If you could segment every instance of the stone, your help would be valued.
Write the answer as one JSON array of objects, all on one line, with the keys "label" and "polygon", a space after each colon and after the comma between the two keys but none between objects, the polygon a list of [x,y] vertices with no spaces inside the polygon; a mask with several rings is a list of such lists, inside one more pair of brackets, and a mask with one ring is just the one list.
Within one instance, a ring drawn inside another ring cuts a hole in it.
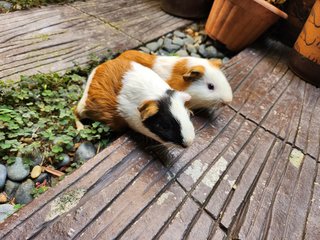
[{"label": "stone", "polygon": [[164,42],[164,39],[163,38],[159,38],[157,42],[157,45],[158,43],[159,47],[163,47],[162,46]]},{"label": "stone", "polygon": [[35,166],[34,166],[31,172],[31,178],[35,179],[36,178],[41,174],[42,170],[41,166],[37,165]]},{"label": "stone", "polygon": [[158,54],[162,56],[166,56],[170,55],[170,53],[162,49],[161,48],[158,52]]},{"label": "stone", "polygon": [[191,56],[194,57],[200,58],[202,57],[198,54],[196,53],[191,53]]},{"label": "stone", "polygon": [[228,57],[224,57],[222,60],[223,65],[224,64],[227,63],[230,59]]},{"label": "stone", "polygon": [[45,180],[49,183],[50,183],[51,177],[48,173],[42,173],[33,181],[36,183],[40,183],[40,184],[44,182]]},{"label": "stone", "polygon": [[82,161],[86,161],[90,159],[95,156],[96,152],[96,150],[92,143],[90,142],[85,142],[80,145],[75,153],[74,160],[76,162]]},{"label": "stone", "polygon": [[0,1],[0,12],[6,12],[11,10],[13,6],[11,3],[4,1]]},{"label": "stone", "polygon": [[184,45],[184,41],[180,38],[178,37],[174,37],[172,41],[172,43],[177,45],[182,46]]},{"label": "stone", "polygon": [[10,204],[0,204],[0,222],[4,220],[15,212],[14,206]]},{"label": "stone", "polygon": [[18,157],[16,157],[15,162],[14,164],[7,166],[8,178],[11,180],[16,181],[20,181],[24,180],[29,174],[30,172],[30,167],[27,165],[23,164],[23,162],[22,158]]},{"label": "stone", "polygon": [[40,155],[34,156],[32,160],[31,166],[34,167],[34,166],[39,165],[42,163],[43,157],[41,154]]},{"label": "stone", "polygon": [[168,38],[170,38],[174,35],[172,33],[168,33],[166,36]]},{"label": "stone", "polygon": [[190,54],[193,53],[197,53],[197,50],[195,46],[191,44],[187,44],[187,49]]},{"label": "stone", "polygon": [[196,32],[199,31],[199,25],[195,23],[194,22],[191,26],[190,24],[190,28],[194,31]]},{"label": "stone", "polygon": [[64,158],[61,160],[59,159],[55,161],[57,161],[54,166],[57,170],[58,169],[62,167],[69,165],[71,162],[71,158],[66,154],[61,154],[60,157]]},{"label": "stone", "polygon": [[180,49],[180,46],[173,44],[172,45],[172,40],[167,38],[165,38],[164,43],[164,47],[167,51],[172,52],[177,50]]},{"label": "stone", "polygon": [[184,33],[180,31],[177,30],[173,32],[174,35],[180,38],[185,38],[186,37],[185,33]]},{"label": "stone", "polygon": [[152,42],[147,44],[146,43],[146,47],[151,51],[154,52],[158,50],[159,48],[159,46],[157,42]]},{"label": "stone", "polygon": [[201,56],[203,57],[207,57],[207,54],[206,49],[204,44],[202,44],[200,45],[198,50]]},{"label": "stone", "polygon": [[14,196],[16,192],[20,185],[21,184],[10,180],[7,180],[5,186],[5,192],[9,198],[10,199],[12,199]]},{"label": "stone", "polygon": [[34,188],[34,182],[30,179],[28,179],[20,185],[15,195],[15,197],[16,203],[21,204],[26,204],[32,201],[33,199],[32,194],[31,194]]},{"label": "stone", "polygon": [[0,164],[0,192],[4,187],[7,176],[7,169],[4,165]]},{"label": "stone", "polygon": [[141,50],[141,51],[146,53],[150,53],[150,49],[149,49],[145,47],[140,47],[139,50]]},{"label": "stone", "polygon": [[6,193],[0,193],[0,203],[4,203],[8,202],[8,198]]},{"label": "stone", "polygon": [[191,36],[187,35],[187,37],[183,39],[185,45],[189,44],[193,44],[194,42],[194,40]]},{"label": "stone", "polygon": [[181,57],[189,56],[188,52],[186,50],[180,49],[182,50],[177,51],[176,54]]},{"label": "stone", "polygon": [[211,46],[210,46],[205,49],[206,51],[207,58],[212,58],[217,56],[217,49],[215,47]]}]

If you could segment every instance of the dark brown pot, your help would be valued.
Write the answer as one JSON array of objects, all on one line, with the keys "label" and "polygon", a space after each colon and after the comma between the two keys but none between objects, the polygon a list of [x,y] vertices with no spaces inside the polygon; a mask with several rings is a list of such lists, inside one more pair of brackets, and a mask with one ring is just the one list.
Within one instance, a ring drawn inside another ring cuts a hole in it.
[{"label": "dark brown pot", "polygon": [[208,16],[213,0],[161,0],[161,8],[166,12],[173,15],[181,17],[194,19],[205,18]]},{"label": "dark brown pot", "polygon": [[309,16],[300,34],[295,43],[291,58],[289,58],[289,65],[292,70],[298,75],[305,80],[319,87],[320,87],[320,0],[316,0],[311,11]]}]

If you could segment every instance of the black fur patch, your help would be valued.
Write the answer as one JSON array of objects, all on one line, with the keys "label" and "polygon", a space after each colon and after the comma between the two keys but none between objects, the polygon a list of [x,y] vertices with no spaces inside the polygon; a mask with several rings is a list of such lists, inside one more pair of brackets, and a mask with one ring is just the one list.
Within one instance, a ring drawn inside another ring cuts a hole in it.
[{"label": "black fur patch", "polygon": [[154,115],[145,120],[143,123],[150,131],[159,137],[165,142],[171,142],[183,146],[183,138],[181,134],[181,127],[180,123],[176,120],[170,111],[171,101],[172,95],[174,94],[174,90],[166,90],[165,96],[161,98],[158,102],[159,111]]}]

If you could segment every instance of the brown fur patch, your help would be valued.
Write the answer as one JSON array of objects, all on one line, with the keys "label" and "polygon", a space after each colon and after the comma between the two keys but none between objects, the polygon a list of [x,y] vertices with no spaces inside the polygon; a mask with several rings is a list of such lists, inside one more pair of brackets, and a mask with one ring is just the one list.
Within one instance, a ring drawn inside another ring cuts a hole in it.
[{"label": "brown fur patch", "polygon": [[156,58],[156,56],[154,55],[149,54],[134,50],[129,50],[124,52],[117,58],[120,58],[130,60],[139,63],[144,66],[150,68],[152,68]]},{"label": "brown fur patch", "polygon": [[88,96],[85,103],[85,110],[83,116],[91,119],[96,121],[100,121],[105,123],[115,130],[119,130],[127,125],[124,120],[118,113],[117,108],[118,103],[117,101],[117,97],[122,87],[122,78],[125,73],[129,70],[131,66],[129,61],[122,59],[115,59],[106,62],[98,66],[94,75],[91,82],[88,93]]},{"label": "brown fur patch", "polygon": [[219,68],[221,68],[223,64],[221,59],[211,59],[213,60],[209,60],[209,63],[213,66]]},{"label": "brown fur patch", "polygon": [[152,116],[156,114],[159,110],[157,103],[155,100],[150,100],[143,102],[138,108],[139,111],[141,116],[142,121],[143,121]]},{"label": "brown fur patch", "polygon": [[167,79],[167,82],[170,86],[171,87],[176,90],[183,91],[187,89],[191,84],[193,82],[189,81],[185,81],[183,78],[183,75],[187,73],[189,69],[188,70],[187,63],[188,59],[180,59],[174,66],[171,75],[169,79]]},{"label": "brown fur patch", "polygon": [[203,66],[199,65],[200,66],[194,66],[190,69],[189,69],[187,73],[184,74],[183,77],[185,81],[194,81],[200,78],[204,75],[205,69]]}]

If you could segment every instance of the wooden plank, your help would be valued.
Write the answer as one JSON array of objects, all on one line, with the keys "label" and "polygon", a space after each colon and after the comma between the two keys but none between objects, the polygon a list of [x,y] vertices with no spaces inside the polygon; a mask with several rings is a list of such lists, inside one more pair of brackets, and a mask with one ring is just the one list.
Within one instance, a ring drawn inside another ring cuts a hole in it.
[{"label": "wooden plank", "polygon": [[[219,158],[214,161],[214,164],[211,164],[211,167],[206,171],[198,182],[194,190],[191,195],[198,200],[201,204],[205,204],[204,203],[212,191],[219,183],[221,179],[226,177],[227,170],[233,163],[234,159],[238,153],[242,151],[242,149],[246,144],[252,136],[256,127],[253,123],[248,122],[244,122],[238,130],[237,129],[236,135],[233,136],[223,150],[218,152],[221,154]],[[217,144],[220,145],[219,140]]]},{"label": "wooden plank", "polygon": [[193,218],[196,214],[199,208],[197,204],[192,200],[189,198],[187,198],[186,202],[182,205],[181,210],[177,212],[172,220],[167,227],[160,236],[159,239],[163,240],[172,239],[184,239],[184,236],[185,232],[188,228]]},{"label": "wooden plank", "polygon": [[162,11],[160,7],[160,1],[154,0],[140,0],[134,1],[120,0],[106,1],[102,2],[98,0],[87,2],[74,2],[72,6],[91,15],[97,16],[97,17],[105,22],[110,24],[133,38],[143,42],[147,42],[158,37],[159,37],[168,32],[191,23],[191,21],[189,20],[174,17]]},{"label": "wooden plank", "polygon": [[[90,54],[95,54],[99,57],[106,53],[111,48],[114,52],[134,47],[140,44],[139,42],[109,26],[105,24],[98,19],[83,13],[71,7],[65,5],[63,6],[52,6],[30,10],[32,17],[29,14],[21,16],[12,12],[12,18],[8,24],[0,26],[0,61],[0,79],[16,79],[22,74],[33,74],[38,72],[61,71],[74,66],[74,61],[81,65],[87,63],[90,59]],[[7,16],[1,13],[0,18],[0,22],[7,21]],[[18,17],[18,21],[14,20]]]},{"label": "wooden plank", "polygon": [[[227,198],[228,199],[232,197],[233,193],[237,187],[236,186],[241,179],[241,177],[250,163],[253,161],[254,156],[259,157],[263,159],[268,149],[268,145],[270,145],[270,134],[267,134],[264,130],[259,129],[248,142],[242,150],[236,155],[232,161],[232,165],[228,169],[222,176],[222,178],[218,185],[215,189],[206,206],[206,208],[216,219],[225,212],[223,211],[228,204]],[[228,223],[232,217],[233,211],[230,211],[229,220],[224,223]],[[257,173],[251,173],[248,175],[254,175]],[[245,194],[247,190],[246,191],[240,194]]]},{"label": "wooden plank", "polygon": [[[75,236],[87,226],[91,222],[114,201],[123,190],[130,186],[139,173],[147,166],[151,159],[147,155],[137,151],[133,151],[125,157],[125,162],[120,166],[112,171],[112,173],[108,172],[106,174],[99,177],[99,171],[96,176],[98,180],[96,181],[95,185],[89,187],[87,186],[82,186],[88,188],[88,191],[77,205],[77,207],[68,212],[68,214],[62,218],[60,218],[38,234],[35,238],[45,238],[45,236],[51,235],[58,239],[62,239],[66,237],[71,237]],[[74,224],[74,219],[77,219],[77,224]]]},{"label": "wooden plank", "polygon": [[[85,181],[92,185],[102,172],[104,173],[111,169],[115,166],[122,160],[122,156],[124,156],[134,149],[134,145],[125,135],[117,140],[107,148],[90,160],[85,163],[82,167],[78,169],[71,175],[65,177],[63,181],[54,188],[50,188],[44,195],[34,200],[25,207],[23,208],[17,213],[8,218],[5,222],[0,223],[0,235],[2,239],[18,239],[18,237],[24,238],[26,236],[30,236],[36,231],[44,226],[46,216],[50,209],[50,203],[59,196],[63,195],[64,192],[84,187]],[[30,231],[25,231],[25,227],[30,227]],[[102,161],[107,157],[109,161]],[[79,185],[75,186],[73,185],[77,182]]]},{"label": "wooden plank", "polygon": [[309,210],[307,219],[305,225],[305,230],[304,239],[308,240],[317,239],[320,235],[320,226],[319,222],[320,210],[320,173],[319,162],[317,165],[317,175],[315,180],[313,184],[313,188],[312,197]]},{"label": "wooden plank", "polygon": [[208,239],[209,234],[211,225],[213,225],[214,222],[212,218],[204,211],[202,211],[200,216],[199,218],[193,226],[191,226],[191,228],[190,232],[186,237],[186,239],[190,239],[191,240],[195,239],[200,240],[204,240]]}]

